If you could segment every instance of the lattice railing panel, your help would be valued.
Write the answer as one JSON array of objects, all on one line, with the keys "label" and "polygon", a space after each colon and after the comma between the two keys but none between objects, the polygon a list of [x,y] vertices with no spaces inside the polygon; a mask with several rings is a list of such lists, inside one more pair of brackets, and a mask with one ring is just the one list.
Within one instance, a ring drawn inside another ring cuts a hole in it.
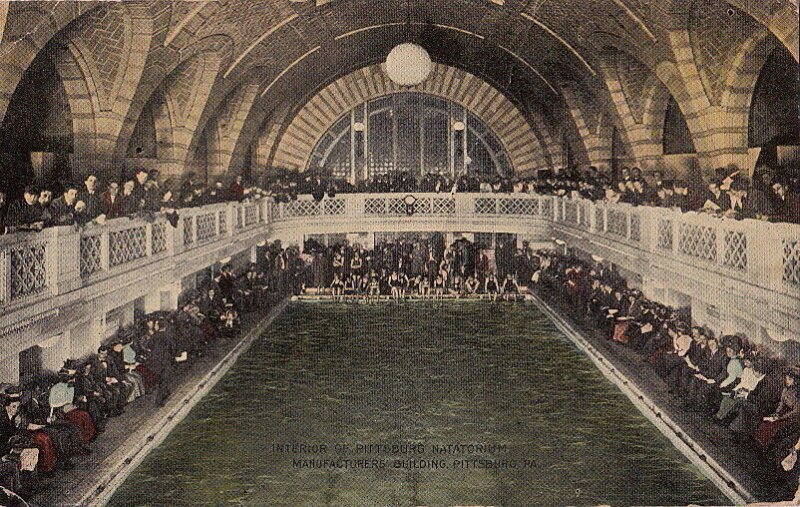
[{"label": "lattice railing panel", "polygon": [[320,214],[321,208],[320,202],[312,200],[300,200],[296,201],[292,201],[284,205],[284,217],[289,218],[295,217],[316,216]]},{"label": "lattice railing panel", "polygon": [[447,198],[433,198],[432,201],[432,206],[431,213],[435,215],[454,215],[456,211],[456,204],[455,199]]},{"label": "lattice railing panel", "polygon": [[393,215],[397,215],[406,214],[406,204],[402,198],[388,198],[388,214]]},{"label": "lattice railing panel", "polygon": [[588,203],[582,203],[581,208],[580,221],[580,225],[587,230],[590,226],[590,207]]},{"label": "lattice railing panel", "polygon": [[548,219],[553,220],[554,216],[554,208],[552,199],[544,199],[541,203],[541,212],[542,216]]},{"label": "lattice railing panel", "polygon": [[257,205],[252,205],[245,205],[244,222],[245,227],[248,227],[254,225],[258,222],[258,209]]},{"label": "lattice railing panel", "polygon": [[478,214],[488,215],[492,215],[497,213],[497,199],[491,198],[477,198],[475,201],[475,213]]},{"label": "lattice railing panel", "polygon": [[112,267],[124,264],[146,256],[147,252],[146,228],[143,226],[109,233],[109,263]]},{"label": "lattice railing panel", "polygon": [[326,215],[344,215],[346,211],[346,204],[345,200],[341,199],[326,199],[323,203],[323,213]]},{"label": "lattice railing panel", "polygon": [[595,208],[595,225],[597,232],[601,232],[605,231],[605,215],[604,210],[600,208]]},{"label": "lattice railing panel", "polygon": [[197,241],[205,241],[214,238],[217,234],[216,213],[211,213],[207,214],[199,215],[196,217],[197,235]]},{"label": "lattice railing panel", "polygon": [[691,224],[681,224],[679,231],[679,250],[684,254],[703,259],[712,261],[716,260],[717,255],[716,238],[716,232],[715,228]]},{"label": "lattice railing panel", "polygon": [[152,226],[152,254],[158,254],[167,251],[167,224],[163,222],[160,223],[157,223]]},{"label": "lattice railing panel", "polygon": [[534,199],[508,198],[502,198],[498,200],[498,211],[500,215],[512,215],[533,216],[538,214],[538,200]]},{"label": "lattice railing panel", "polygon": [[433,204],[431,198],[419,198],[414,204],[414,214],[429,215],[433,213]]},{"label": "lattice railing panel", "polygon": [[800,240],[782,240],[783,250],[783,279],[785,282],[800,286]]},{"label": "lattice railing panel", "polygon": [[82,277],[87,277],[102,270],[102,258],[101,245],[102,235],[89,236],[81,237],[80,242],[80,271]]},{"label": "lattice railing panel", "polygon": [[631,213],[630,218],[630,239],[637,242],[641,241],[641,218],[638,213]]},{"label": "lattice railing panel", "polygon": [[658,222],[657,245],[660,249],[673,250],[673,224],[671,220],[660,219]]},{"label": "lattice railing panel", "polygon": [[746,233],[739,231],[725,231],[724,237],[725,249],[723,257],[723,263],[729,267],[740,270],[747,270],[748,265],[747,244],[748,246]]},{"label": "lattice railing panel", "polygon": [[565,221],[572,224],[579,224],[578,208],[578,204],[574,202],[569,202],[565,202]]},{"label": "lattice railing panel", "polygon": [[364,202],[364,213],[367,215],[384,215],[387,213],[386,208],[386,200],[382,198],[367,198]]},{"label": "lattice railing panel", "polygon": [[47,272],[45,262],[46,245],[40,242],[39,244],[27,245],[10,250],[11,262],[11,298],[14,299],[38,293],[44,290],[47,286]]},{"label": "lattice railing panel", "polygon": [[227,211],[219,211],[218,213],[219,235],[227,235]]},{"label": "lattice railing panel", "polygon": [[4,267],[0,271],[0,303],[4,304],[8,303],[7,299],[9,295],[10,288],[9,285],[9,281],[5,267],[9,261],[8,259],[10,254],[7,250],[0,250],[0,267]]},{"label": "lattice railing panel", "polygon": [[[244,213],[243,208],[240,207],[235,210],[236,216],[236,230],[244,228]],[[286,207],[288,203],[284,205],[284,213],[285,211],[285,207]]]},{"label": "lattice railing panel", "polygon": [[607,226],[607,233],[622,237],[627,237],[628,231],[627,214],[624,212],[616,210],[608,210],[607,217],[608,221]]},{"label": "lattice railing panel", "polygon": [[192,217],[187,217],[183,219],[183,235],[184,245],[191,245],[194,241],[194,221]]}]

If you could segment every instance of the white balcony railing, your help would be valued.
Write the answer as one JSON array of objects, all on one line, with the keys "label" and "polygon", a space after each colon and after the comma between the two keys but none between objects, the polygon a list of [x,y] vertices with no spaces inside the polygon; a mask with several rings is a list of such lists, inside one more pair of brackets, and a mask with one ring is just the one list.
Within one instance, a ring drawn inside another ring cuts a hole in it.
[{"label": "white balcony railing", "polygon": [[691,213],[684,214],[668,209],[597,203],[586,200],[523,194],[411,194],[413,199],[404,194],[345,194],[315,202],[309,195],[279,206],[269,199],[245,203],[226,203],[181,210],[177,227],[171,226],[163,215],[157,215],[152,222],[124,218],[82,228],[62,227],[47,229],[39,233],[20,233],[0,238],[0,309],[73,290],[144,263],[153,262],[219,241],[236,239],[237,235],[267,224],[295,228],[301,224],[358,224],[369,218],[374,225],[384,218],[394,220],[408,216],[430,218],[445,230],[459,233],[465,219],[512,219],[504,223],[539,223],[558,231],[568,231],[571,236],[635,253],[641,260],[652,263],[665,260],[689,265],[768,290],[800,299],[800,225],[774,224],[750,220],[738,221]]},{"label": "white balcony railing", "polygon": [[156,214],[152,220],[122,218],[108,221],[102,225],[91,223],[82,228],[70,226],[49,228],[39,232],[25,232],[0,237],[0,308],[6,310],[83,287],[137,267],[227,239],[235,240],[237,235],[250,232],[266,223],[272,201],[264,199],[259,201],[242,203],[223,203],[179,210],[177,228],[171,225],[164,214]]},{"label": "white balcony railing", "polygon": [[[569,228],[574,235],[636,251],[644,261],[668,258],[769,290],[787,294],[797,298],[800,294],[800,225],[773,223],[750,220],[741,221],[694,213],[684,213],[664,208],[636,207],[626,204],[604,204],[582,199],[522,194],[347,194],[316,202],[309,196],[301,196],[297,201],[269,207],[276,223],[308,220],[312,218],[341,217],[351,224],[359,219],[403,216],[453,218],[452,230],[457,231],[463,216],[530,218],[543,219],[557,228]],[[406,202],[406,195],[413,195],[412,206]]]}]

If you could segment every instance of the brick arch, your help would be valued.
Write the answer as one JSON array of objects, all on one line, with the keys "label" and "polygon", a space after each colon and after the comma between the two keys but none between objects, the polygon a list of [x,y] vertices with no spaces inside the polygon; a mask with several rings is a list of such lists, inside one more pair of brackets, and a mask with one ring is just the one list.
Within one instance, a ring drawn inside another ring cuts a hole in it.
[{"label": "brick arch", "polygon": [[[132,134],[145,107],[151,106],[157,108],[153,104],[158,100],[163,100],[163,95],[176,71],[190,59],[205,53],[216,53],[221,63],[220,68],[230,57],[230,50],[231,42],[229,37],[222,35],[212,36],[193,42],[178,50],[173,47],[164,47],[164,33],[159,32],[159,36],[151,38],[151,45],[147,61],[140,80],[134,91],[127,114],[124,119],[114,152],[114,159],[120,161],[124,160]],[[153,19],[154,26],[163,26],[169,22],[169,11],[165,10]],[[184,42],[186,37],[179,37]],[[207,100],[212,101],[214,97],[212,96]]]},{"label": "brick arch", "polygon": [[785,0],[781,3],[773,2],[754,2],[750,0],[726,0],[726,2],[746,12],[764,26],[788,49],[796,61],[800,61],[800,22],[797,17],[800,12],[800,3],[796,0]]},{"label": "brick arch", "polygon": [[195,146],[203,133],[202,117],[214,92],[223,65],[230,55],[229,39],[214,37],[213,43],[200,45],[202,49],[191,53],[189,57],[179,63],[165,79],[153,98],[155,119],[158,133],[160,132],[158,161],[161,172],[165,174],[180,174],[186,164],[190,162],[193,154],[190,147]]},{"label": "brick arch", "polygon": [[103,4],[103,2],[94,1],[92,2],[14,2],[9,7],[9,14],[2,41],[3,57],[0,63],[0,121],[4,118],[11,98],[24,73],[36,57],[47,45],[53,37],[75,20]]},{"label": "brick arch", "polygon": [[303,170],[316,143],[340,117],[361,103],[389,94],[405,91],[422,92],[442,97],[460,104],[484,121],[495,133],[504,144],[516,172],[523,173],[544,167],[550,167],[543,149],[531,126],[518,108],[497,90],[479,78],[462,70],[440,64],[434,64],[434,70],[426,82],[416,87],[402,88],[388,80],[379,65],[370,66],[347,75],[330,84],[305,104],[295,116],[278,142],[273,159],[273,165]]},{"label": "brick arch", "polygon": [[80,174],[93,172],[99,175],[119,170],[114,161],[114,151],[124,124],[124,119],[132,105],[134,93],[139,84],[153,34],[153,23],[145,5],[115,3],[96,8],[74,21],[55,37],[50,45],[58,56],[56,63],[67,90],[74,113],[75,147],[74,170]]},{"label": "brick arch", "polygon": [[251,109],[257,98],[261,83],[246,82],[231,93],[219,109],[214,118],[209,124],[208,169],[209,174],[222,175],[229,171],[236,147],[239,143],[245,123],[250,115]]},{"label": "brick arch", "polygon": [[769,32],[763,31],[754,34],[746,40],[732,60],[727,72],[724,88],[721,95],[721,104],[730,113],[729,120],[731,127],[747,129],[751,104],[760,73],[773,51],[780,46],[780,42]]}]

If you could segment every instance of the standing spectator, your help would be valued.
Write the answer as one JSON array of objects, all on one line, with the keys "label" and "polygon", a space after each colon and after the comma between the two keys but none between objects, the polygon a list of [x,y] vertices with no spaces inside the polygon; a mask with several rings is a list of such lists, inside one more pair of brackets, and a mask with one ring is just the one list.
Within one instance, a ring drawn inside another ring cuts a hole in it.
[{"label": "standing spectator", "polygon": [[97,177],[94,175],[89,175],[84,182],[85,188],[79,192],[79,199],[85,203],[84,215],[90,219],[94,219],[102,213],[101,197],[97,189]]},{"label": "standing spectator", "polygon": [[76,206],[78,199],[78,190],[76,185],[69,183],[64,186],[64,192],[62,196],[54,200],[50,208],[52,215],[52,222],[57,225],[70,225],[75,222]]},{"label": "standing spectator", "polygon": [[119,183],[111,181],[106,191],[101,196],[101,208],[102,212],[108,219],[112,219],[121,217],[123,213],[123,204],[119,194]]},{"label": "standing spectator", "polygon": [[234,178],[234,179],[229,188],[229,199],[236,201],[240,201],[244,199],[244,194],[243,178],[240,174]]},{"label": "standing spectator", "polygon": [[775,199],[775,212],[774,216],[776,221],[792,223],[800,223],[800,197],[794,192],[789,189],[786,184],[780,181],[775,181],[771,186]]},{"label": "standing spectator", "polygon": [[0,190],[0,235],[6,234],[7,230],[7,216],[6,195],[4,191]]},{"label": "standing spectator", "polygon": [[135,190],[135,181],[129,180],[124,183],[122,195],[120,197],[120,206],[121,216],[131,216],[140,211],[141,207],[141,203],[137,199],[137,197],[134,192]]},{"label": "standing spectator", "polygon": [[176,342],[171,333],[160,330],[152,337],[153,347],[147,355],[147,368],[158,376],[158,381],[157,391],[155,401],[156,406],[161,407],[165,405],[166,400],[171,394],[172,385],[174,381],[175,362],[178,355],[178,347]]},{"label": "standing spectator", "polygon": [[39,190],[35,187],[30,185],[25,187],[22,200],[18,200],[10,204],[8,211],[8,225],[15,229],[26,228],[40,221],[40,214],[38,205]]},{"label": "standing spectator", "polygon": [[137,209],[140,210],[144,208],[146,203],[146,198],[148,190],[146,186],[149,179],[149,173],[143,169],[139,169],[135,175],[134,188],[132,193],[137,204]]},{"label": "standing spectator", "polygon": [[40,220],[45,224],[52,222],[52,211],[51,207],[53,199],[53,191],[47,188],[43,188],[40,192],[38,200],[38,213]]}]

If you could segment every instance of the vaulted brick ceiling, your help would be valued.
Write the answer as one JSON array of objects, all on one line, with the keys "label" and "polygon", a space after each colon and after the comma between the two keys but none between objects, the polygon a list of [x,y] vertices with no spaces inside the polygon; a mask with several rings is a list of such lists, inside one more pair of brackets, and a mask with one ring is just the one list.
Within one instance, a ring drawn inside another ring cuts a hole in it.
[{"label": "vaulted brick ceiling", "polygon": [[[94,63],[102,102],[99,107],[120,109],[121,135],[132,130],[144,104],[159,90],[173,89],[175,100],[181,99],[180,88],[197,88],[198,84],[185,77],[202,52],[213,53],[214,61],[205,61],[213,89],[198,115],[200,129],[225,109],[225,101],[243,85],[260,87],[245,129],[253,130],[266,119],[290,116],[319,90],[352,71],[383,61],[391,46],[411,39],[426,47],[435,61],[465,70],[498,88],[523,111],[543,119],[565,115],[565,83],[582,96],[613,109],[606,76],[609,68],[618,74],[622,91],[630,99],[633,118],[644,115],[642,97],[663,62],[680,65],[685,56],[677,57],[684,43],[674,35],[683,32],[712,105],[725,88],[724,76],[738,50],[756,32],[771,32],[797,57],[796,0],[509,0],[127,0],[125,13],[115,14],[106,2],[10,2],[2,42],[9,46],[0,91],[0,111],[2,115],[21,72],[44,45],[65,37],[83,41],[75,46]],[[117,63],[119,51],[129,47],[143,58]],[[129,80],[141,69],[141,81],[130,91],[122,74],[126,65]],[[132,107],[110,101],[120,86]]]}]

